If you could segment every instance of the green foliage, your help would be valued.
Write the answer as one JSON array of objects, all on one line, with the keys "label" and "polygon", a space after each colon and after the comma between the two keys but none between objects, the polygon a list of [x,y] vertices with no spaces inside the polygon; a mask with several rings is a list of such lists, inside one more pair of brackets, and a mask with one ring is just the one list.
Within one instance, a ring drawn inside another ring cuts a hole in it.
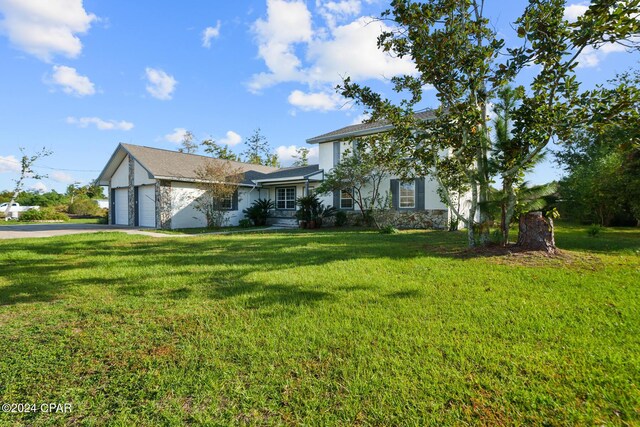
[{"label": "green foliage", "polygon": [[380,228],[379,232],[382,234],[395,234],[399,233],[399,230],[398,229],[391,225],[388,225],[381,228]]},{"label": "green foliage", "polygon": [[310,150],[308,148],[304,147],[299,147],[297,148],[296,149],[296,154],[292,157],[296,160],[295,161],[292,166],[306,166],[310,163],[308,159]]},{"label": "green foliage", "polygon": [[16,199],[16,202],[24,206],[39,206],[43,207],[54,206],[67,203],[68,197],[53,190],[45,193],[40,193],[36,191],[29,191],[21,192]]},{"label": "green foliage", "polygon": [[318,194],[326,194],[345,190],[351,197],[355,206],[361,212],[361,221],[368,224],[375,223],[373,211],[388,209],[390,203],[380,189],[385,178],[389,176],[389,167],[382,158],[377,157],[372,147],[375,140],[383,139],[384,135],[374,138],[363,138],[353,141],[355,149],[344,152],[340,162],[325,174],[324,180],[317,190]]},{"label": "green foliage", "polygon": [[253,225],[258,226],[262,226],[266,225],[267,220],[275,206],[273,201],[269,199],[264,199],[260,198],[254,201],[251,206],[243,210],[244,215],[245,214],[246,218],[252,221]]},{"label": "green foliage", "polygon": [[244,219],[239,220],[239,227],[244,228],[248,228],[252,226],[253,224],[252,220],[247,218],[242,218]]},{"label": "green foliage", "polygon": [[246,148],[243,154],[245,162],[261,165],[276,167],[280,167],[280,163],[276,153],[271,152],[267,138],[262,134],[260,128],[256,128],[251,136],[245,139],[244,143]]},{"label": "green foliage", "polygon": [[236,161],[241,161],[240,156],[231,151],[227,145],[220,145],[216,143],[214,139],[208,139],[204,140],[200,143],[203,148],[203,151],[211,156],[211,157],[225,160]]},{"label": "green foliage", "polygon": [[[395,56],[412,58],[418,73],[394,78],[394,89],[401,97],[387,98],[346,78],[340,88],[343,96],[353,99],[370,111],[372,121],[384,120],[394,126],[389,132],[392,137],[374,144],[373,150],[398,173],[423,175],[433,170],[442,189],[441,194],[451,208],[457,213],[455,195],[465,186],[470,189],[472,202],[468,213],[460,219],[467,224],[469,245],[475,245],[473,222],[478,208],[481,224],[488,222],[489,216],[485,209],[490,193],[491,173],[489,162],[491,138],[487,117],[489,103],[496,99],[507,83],[529,78],[527,88],[518,104],[510,113],[513,120],[510,142],[501,159],[503,168],[500,175],[516,180],[535,160],[555,137],[565,142],[575,128],[633,116],[634,107],[627,100],[634,91],[630,85],[621,90],[601,94],[599,89],[581,94],[575,72],[581,53],[586,49],[614,42],[636,50],[640,44],[640,22],[637,18],[640,9],[637,1],[593,1],[585,14],[573,24],[564,19],[565,1],[530,1],[514,28],[522,43],[517,47],[504,49],[504,40],[497,35],[491,22],[482,15],[484,3],[480,1],[434,0],[422,2],[395,0],[381,18],[394,21],[395,27],[378,37],[378,46]],[[440,104],[431,120],[420,120],[414,114],[423,99],[423,89],[433,87]],[[480,242],[487,242],[486,227],[481,227]]]},{"label": "green foliage", "polygon": [[199,147],[197,142],[194,139],[194,134],[190,131],[186,131],[183,137],[181,142],[181,146],[178,150],[178,152],[190,154],[194,154],[197,153]]},{"label": "green foliage", "polygon": [[345,211],[338,211],[336,212],[335,221],[335,226],[340,227],[347,225],[348,221],[348,217]]},{"label": "green foliage", "polygon": [[592,224],[591,226],[587,228],[587,235],[590,237],[594,238],[598,236],[603,229],[602,225],[596,224]]},{"label": "green foliage", "polygon": [[0,414],[0,424],[37,427],[81,424],[134,426],[191,425],[429,426],[522,425],[638,425],[638,375],[640,356],[637,273],[640,230],[613,229],[594,239],[587,237],[584,228],[558,226],[557,244],[565,249],[562,257],[478,256],[466,249],[463,233],[408,231],[395,235],[336,229],[317,232],[256,233],[160,239],[117,233],[85,234],[43,239],[0,240],[0,263],[8,271],[0,282],[0,373],[3,402],[38,402],[59,399],[73,403],[73,412],[53,414],[39,412]]},{"label": "green foliage", "polygon": [[73,203],[70,203],[68,207],[68,213],[75,215],[84,216],[95,216],[99,214],[101,210],[95,201],[85,197],[76,197]]},{"label": "green foliage", "polygon": [[63,213],[59,212],[52,207],[45,207],[38,209],[33,209],[20,213],[19,218],[20,221],[28,222],[31,221],[68,221],[69,217]]}]

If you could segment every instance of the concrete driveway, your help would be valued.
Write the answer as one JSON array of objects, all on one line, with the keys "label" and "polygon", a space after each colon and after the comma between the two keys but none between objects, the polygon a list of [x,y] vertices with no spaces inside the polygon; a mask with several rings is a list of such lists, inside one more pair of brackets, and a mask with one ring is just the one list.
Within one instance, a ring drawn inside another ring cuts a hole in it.
[{"label": "concrete driveway", "polygon": [[136,228],[111,225],[93,224],[53,223],[45,224],[34,224],[14,225],[0,226],[0,239],[33,238],[38,238],[58,236],[74,234],[104,232],[122,232],[130,234],[137,234],[155,237],[174,237],[175,235],[159,233]]}]

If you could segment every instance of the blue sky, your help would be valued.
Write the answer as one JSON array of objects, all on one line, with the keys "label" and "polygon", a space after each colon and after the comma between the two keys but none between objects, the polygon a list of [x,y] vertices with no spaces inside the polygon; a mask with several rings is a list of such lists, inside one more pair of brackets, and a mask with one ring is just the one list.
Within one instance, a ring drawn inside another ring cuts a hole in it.
[{"label": "blue sky", "polygon": [[[304,146],[305,139],[357,122],[362,111],[347,104],[332,89],[346,76],[390,94],[389,77],[413,70],[410,61],[391,58],[376,50],[375,38],[383,23],[370,20],[388,6],[388,2],[372,0],[273,0],[221,2],[194,0],[183,2],[156,1],[0,0],[0,54],[3,59],[0,74],[0,189],[10,189],[18,171],[19,146],[31,152],[45,146],[55,154],[40,161],[38,171],[50,175],[45,180],[28,182],[27,188],[63,190],[71,182],[87,183],[98,175],[119,141],[175,150],[184,130],[192,131],[198,139],[212,137],[239,152],[242,140],[259,127],[287,166],[296,146]],[[612,45],[583,55],[579,78],[586,89],[638,64],[639,54],[629,54]],[[524,1],[501,2],[488,0],[487,13],[508,43],[517,41],[510,25],[527,5]],[[548,162],[538,167],[530,180],[543,183],[558,176],[558,170]],[[567,3],[568,19],[584,10],[584,3]],[[424,106],[435,106],[434,96],[429,96]]]}]

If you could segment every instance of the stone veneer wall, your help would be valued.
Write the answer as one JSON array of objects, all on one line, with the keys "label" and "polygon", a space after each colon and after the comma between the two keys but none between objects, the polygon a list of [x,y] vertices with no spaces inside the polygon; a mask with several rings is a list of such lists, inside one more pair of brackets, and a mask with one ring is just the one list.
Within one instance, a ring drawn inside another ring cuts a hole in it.
[{"label": "stone veneer wall", "polygon": [[[392,210],[380,211],[376,213],[376,218],[378,223],[381,227],[390,226],[402,229],[448,229],[448,211],[444,209],[433,209],[420,211],[406,212]],[[361,225],[362,221],[360,211],[347,211],[348,225]],[[333,219],[329,222],[333,224]]]},{"label": "stone veneer wall", "polygon": [[171,184],[169,181],[157,180],[155,185],[156,205],[156,227],[164,229],[171,229]]}]

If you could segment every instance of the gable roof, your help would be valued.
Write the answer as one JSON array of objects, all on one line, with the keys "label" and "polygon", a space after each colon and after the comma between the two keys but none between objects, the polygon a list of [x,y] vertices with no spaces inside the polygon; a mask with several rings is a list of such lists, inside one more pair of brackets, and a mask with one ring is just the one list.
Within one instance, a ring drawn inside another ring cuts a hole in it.
[{"label": "gable roof", "polygon": [[[196,181],[196,170],[211,162],[228,162],[224,160],[193,154],[182,153],[163,149],[120,143],[96,181],[101,185],[108,185],[109,180],[128,153],[154,178],[181,181]],[[241,170],[245,174],[241,185],[253,185],[252,179],[256,179],[268,173],[278,171],[278,168],[241,162],[228,161],[235,167]]]},{"label": "gable roof", "polygon": [[[327,142],[337,141],[361,136],[365,136],[387,131],[394,127],[387,121],[376,121],[378,122],[364,123],[347,126],[340,129],[317,136],[306,140],[307,143],[312,144]],[[433,110],[428,110],[414,113],[414,118],[421,120],[428,120],[434,118],[435,114]]]}]

